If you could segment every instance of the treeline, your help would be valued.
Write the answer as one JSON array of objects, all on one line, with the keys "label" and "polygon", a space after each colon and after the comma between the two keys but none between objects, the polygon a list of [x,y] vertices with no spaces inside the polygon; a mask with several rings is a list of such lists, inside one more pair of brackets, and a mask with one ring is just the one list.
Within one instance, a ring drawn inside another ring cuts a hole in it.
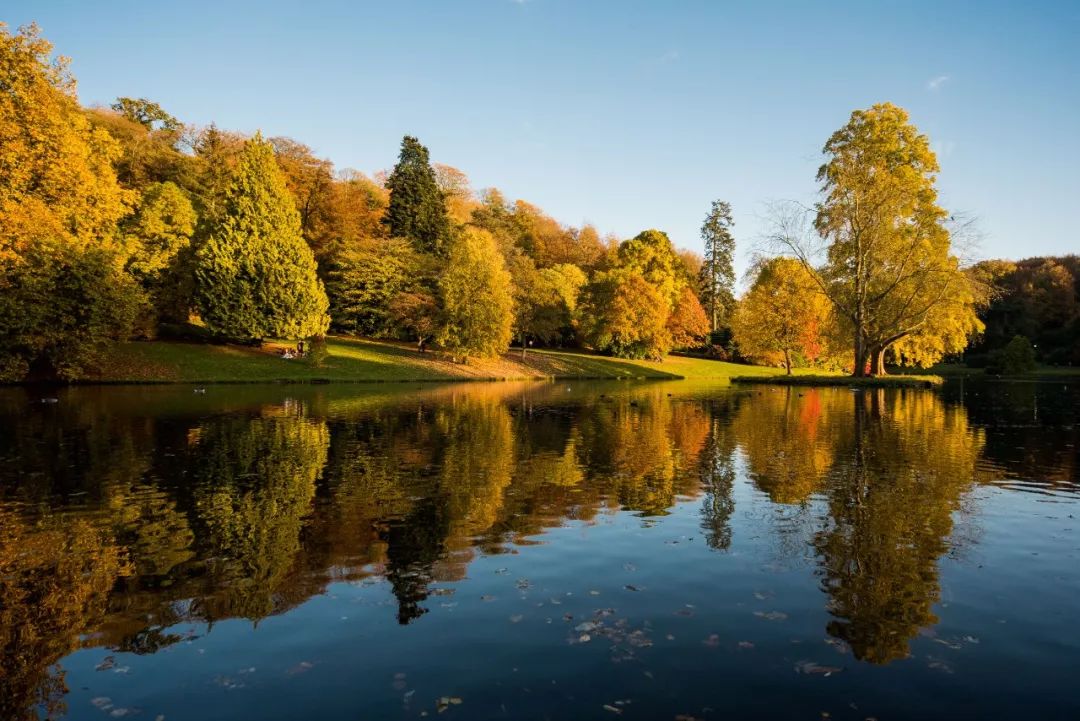
[{"label": "treeline", "polygon": [[992,290],[989,302],[979,313],[986,328],[965,356],[968,365],[996,370],[1001,366],[1005,349],[1018,337],[1030,344],[1033,358],[1043,364],[1072,366],[1080,364],[1080,256],[1069,255],[1060,257],[1037,257],[1016,261],[989,260],[976,264],[974,270]]},{"label": "treeline", "polygon": [[[497,189],[474,193],[462,171],[430,162],[427,149],[414,137],[404,137],[398,162],[389,175],[372,177],[341,170],[290,138],[247,137],[212,126],[198,129],[184,124],[150,99],[120,98],[108,108],[81,108],[64,61],[51,59],[51,47],[32,26],[13,34],[0,30],[0,292],[0,380],[53,376],[73,380],[94,367],[113,340],[197,332],[218,340],[253,343],[268,338],[318,338],[330,331],[437,344],[460,360],[503,353],[511,344],[579,344],[621,356],[661,358],[673,347],[699,345],[724,314],[714,284],[702,281],[712,271],[730,299],[730,251],[720,267],[674,248],[665,233],[651,229],[621,243],[588,225],[569,228],[524,201],[509,202]],[[712,325],[700,301],[711,302]]]}]

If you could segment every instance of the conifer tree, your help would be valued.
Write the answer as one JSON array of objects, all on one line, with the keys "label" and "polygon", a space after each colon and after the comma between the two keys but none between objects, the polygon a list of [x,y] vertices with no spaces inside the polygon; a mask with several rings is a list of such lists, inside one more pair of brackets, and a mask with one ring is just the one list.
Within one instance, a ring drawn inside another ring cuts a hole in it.
[{"label": "conifer tree", "polygon": [[328,326],[328,298],[317,276],[314,256],[302,237],[299,217],[274,157],[272,147],[258,134],[246,143],[225,195],[222,218],[211,230],[210,235],[197,252],[195,269],[196,303],[203,320],[211,331],[230,339],[254,340],[272,337],[297,338],[323,334]]},{"label": "conifer tree", "polygon": [[404,136],[398,163],[386,181],[390,194],[389,206],[383,221],[389,226],[391,236],[408,238],[414,242],[420,250],[427,252],[440,252],[449,237],[450,223],[447,214],[444,195],[438,186],[435,174],[430,164],[428,149],[413,136]]},{"label": "conifer tree", "polygon": [[727,318],[734,304],[734,287],[735,275],[733,265],[735,242],[731,229],[733,225],[730,203],[716,199],[712,204],[710,211],[701,227],[701,235],[704,242],[704,261],[701,268],[700,285],[702,292],[702,297],[710,322],[710,330],[715,332],[727,324]]}]

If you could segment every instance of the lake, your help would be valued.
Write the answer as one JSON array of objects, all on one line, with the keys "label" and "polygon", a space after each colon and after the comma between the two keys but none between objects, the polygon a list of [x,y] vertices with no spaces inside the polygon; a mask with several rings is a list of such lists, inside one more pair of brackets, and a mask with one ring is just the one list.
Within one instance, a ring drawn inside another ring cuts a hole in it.
[{"label": "lake", "polygon": [[950,383],[940,390],[747,387],[670,381],[414,385],[89,387],[0,391],[0,718],[143,719],[766,719],[1080,719],[1080,383]]}]

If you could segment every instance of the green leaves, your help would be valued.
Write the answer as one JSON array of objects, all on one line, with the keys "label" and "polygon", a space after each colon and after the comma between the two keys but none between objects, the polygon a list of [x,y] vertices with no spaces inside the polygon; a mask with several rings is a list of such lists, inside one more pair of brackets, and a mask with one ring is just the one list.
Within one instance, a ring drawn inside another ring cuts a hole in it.
[{"label": "green leaves", "polygon": [[302,237],[299,217],[274,158],[272,148],[257,135],[246,144],[225,196],[223,217],[197,252],[195,272],[196,300],[202,319],[213,332],[230,339],[249,340],[272,337],[297,338],[324,334],[329,324],[327,296],[317,276],[314,256]]}]

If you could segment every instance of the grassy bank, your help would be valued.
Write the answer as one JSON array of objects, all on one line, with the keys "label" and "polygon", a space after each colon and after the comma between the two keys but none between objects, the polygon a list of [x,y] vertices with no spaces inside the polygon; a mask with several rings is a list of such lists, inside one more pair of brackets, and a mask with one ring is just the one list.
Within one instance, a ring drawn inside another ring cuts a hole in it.
[{"label": "grassy bank", "polygon": [[756,367],[703,359],[671,356],[662,363],[603,357],[582,352],[530,350],[524,359],[514,350],[497,359],[472,361],[467,365],[457,364],[436,351],[420,354],[411,345],[338,337],[328,338],[327,357],[318,365],[311,358],[285,360],[278,355],[279,345],[269,344],[262,348],[160,341],[119,344],[103,368],[89,382],[124,383],[306,382],[373,382],[538,379],[550,378],[569,379],[725,379],[735,376],[776,376],[781,369]]},{"label": "grassy bank", "polygon": [[906,387],[929,388],[941,385],[944,381],[940,376],[928,375],[896,375],[856,378],[845,375],[818,375],[807,374],[790,376],[783,375],[767,376],[733,376],[730,380],[734,383],[751,383],[777,385],[812,386],[878,387]]}]

